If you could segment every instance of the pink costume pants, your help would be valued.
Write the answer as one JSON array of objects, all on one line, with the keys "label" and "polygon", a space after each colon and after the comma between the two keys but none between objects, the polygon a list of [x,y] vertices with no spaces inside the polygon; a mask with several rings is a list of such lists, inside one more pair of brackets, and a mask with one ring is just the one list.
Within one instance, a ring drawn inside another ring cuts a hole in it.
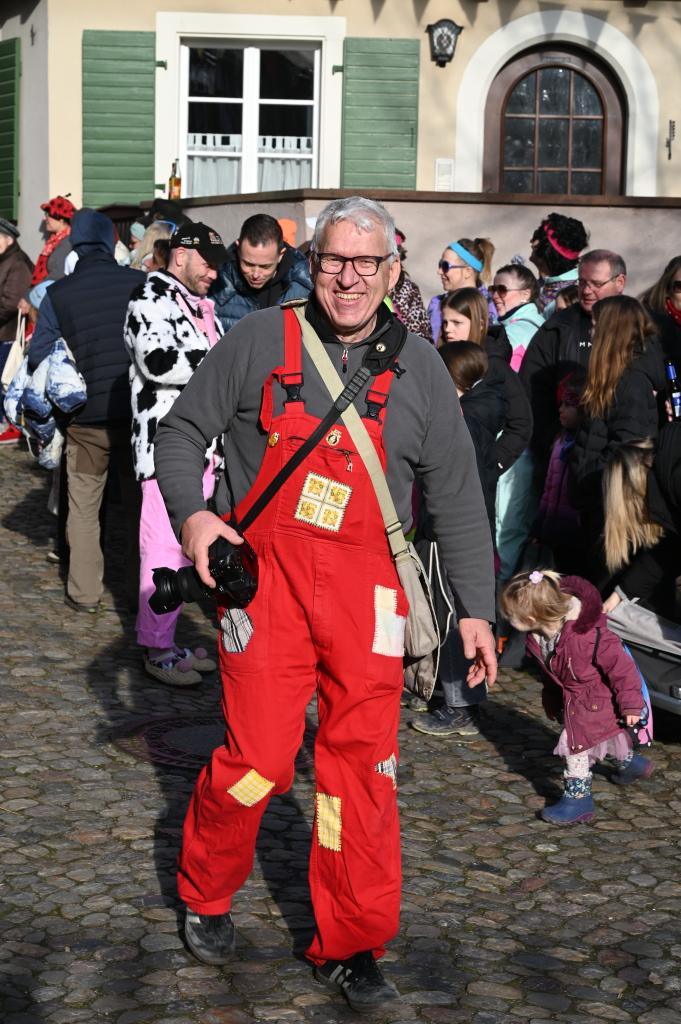
[{"label": "pink costume pants", "polygon": [[[140,547],[140,575],[139,608],[136,623],[137,643],[145,647],[168,648],[174,645],[176,624],[183,606],[170,613],[156,615],[151,609],[148,602],[154,589],[152,577],[154,568],[165,566],[176,570],[192,563],[182,555],[181,547],[174,535],[156,479],[142,481],[142,504],[139,539]],[[203,492],[206,499],[212,495],[215,481],[213,464],[209,464],[203,476]]]}]

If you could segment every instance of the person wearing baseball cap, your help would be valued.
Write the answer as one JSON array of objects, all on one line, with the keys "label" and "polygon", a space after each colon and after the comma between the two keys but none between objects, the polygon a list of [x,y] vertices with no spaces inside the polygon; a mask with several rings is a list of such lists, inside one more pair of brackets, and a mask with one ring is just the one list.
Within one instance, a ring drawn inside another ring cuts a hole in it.
[{"label": "person wearing baseball cap", "polygon": [[[168,269],[150,271],[145,282],[131,294],[124,335],[130,353],[133,419],[132,436],[136,476],[142,486],[142,508],[140,524],[140,583],[137,641],[142,646],[144,670],[161,682],[178,687],[200,683],[201,674],[217,667],[201,647],[193,652],[181,642],[175,643],[175,629],[181,609],[157,616],[149,607],[149,598],[154,591],[153,572],[159,564],[177,568],[188,565],[171,527],[155,476],[153,442],[157,423],[169,409],[211,347],[224,332],[207,293],[227,253],[219,234],[204,223],[186,222],[178,226],[170,240]],[[213,448],[205,453],[203,483],[205,495],[212,494],[215,484]]]}]

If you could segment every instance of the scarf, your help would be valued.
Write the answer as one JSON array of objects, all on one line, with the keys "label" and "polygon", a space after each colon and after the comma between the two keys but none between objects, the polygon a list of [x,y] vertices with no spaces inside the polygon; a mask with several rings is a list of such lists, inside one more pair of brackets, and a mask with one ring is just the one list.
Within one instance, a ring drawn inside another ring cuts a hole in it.
[{"label": "scarf", "polygon": [[666,312],[670,315],[677,325],[681,328],[681,311],[677,310],[670,301],[669,297],[666,301]]},{"label": "scarf", "polygon": [[48,277],[48,270],[47,265],[49,257],[63,239],[69,235],[71,230],[69,225],[59,232],[52,234],[46,243],[37,260],[31,279],[31,285],[34,286]]}]

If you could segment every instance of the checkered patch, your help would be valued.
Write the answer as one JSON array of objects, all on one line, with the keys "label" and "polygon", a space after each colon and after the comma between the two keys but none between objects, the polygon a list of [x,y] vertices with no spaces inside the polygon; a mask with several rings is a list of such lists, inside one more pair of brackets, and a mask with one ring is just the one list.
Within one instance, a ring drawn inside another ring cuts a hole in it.
[{"label": "checkered patch", "polygon": [[375,767],[375,771],[388,777],[392,780],[393,788],[397,789],[397,764],[395,755],[393,753],[389,759],[377,763]]},{"label": "checkered patch", "polygon": [[339,532],[352,491],[352,487],[325,477],[310,471],[305,480],[294,516],[298,520],[332,532]]},{"label": "checkered patch", "polygon": [[373,653],[386,656],[403,658],[404,654],[404,636],[406,624],[406,618],[397,614],[397,590],[376,585],[374,593],[375,630],[372,648]]},{"label": "checkered patch", "polygon": [[251,807],[266,797],[274,786],[274,783],[262,777],[253,769],[252,769],[233,786],[226,791],[244,806]]},{"label": "checkered patch", "polygon": [[224,613],[221,620],[222,640],[225,650],[230,653],[243,653],[247,646],[253,633],[253,624],[251,618],[245,610],[238,608],[227,608]]},{"label": "checkered patch", "polygon": [[318,842],[320,846],[337,852],[341,852],[341,798],[332,796],[317,792],[316,797],[316,825]]}]

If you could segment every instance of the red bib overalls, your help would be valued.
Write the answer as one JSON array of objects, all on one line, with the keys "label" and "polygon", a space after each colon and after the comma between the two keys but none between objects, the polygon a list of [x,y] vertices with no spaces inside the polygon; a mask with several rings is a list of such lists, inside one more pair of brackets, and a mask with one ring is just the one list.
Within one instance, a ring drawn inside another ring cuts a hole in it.
[{"label": "red bib overalls", "polygon": [[[258,594],[246,610],[218,606],[220,624],[219,640],[226,736],[197,782],[185,822],[178,883],[180,897],[199,914],[222,915],[251,871],[258,827],[270,795],[287,792],[292,785],[294,760],[303,739],[306,708],[317,687],[320,724],[315,743],[316,804],[309,877],[318,931],[307,954],[316,960],[341,959],[370,948],[379,957],[398,929],[401,881],[399,826],[396,802],[397,735],[403,676],[403,639],[408,605],[393,563],[373,485],[344,425],[334,427],[287,481],[246,533],[259,557],[260,574]],[[272,385],[275,378],[285,387],[302,380],[300,327],[292,309],[284,310],[286,365],[275,370],[264,386],[261,421],[269,440],[257,480],[236,511],[239,521],[264,488],[321,421],[305,413],[303,400],[286,402],[283,414],[272,419]],[[376,419],[363,419],[385,468],[381,403],[395,375],[388,371],[376,379],[368,397],[377,399]]]}]

